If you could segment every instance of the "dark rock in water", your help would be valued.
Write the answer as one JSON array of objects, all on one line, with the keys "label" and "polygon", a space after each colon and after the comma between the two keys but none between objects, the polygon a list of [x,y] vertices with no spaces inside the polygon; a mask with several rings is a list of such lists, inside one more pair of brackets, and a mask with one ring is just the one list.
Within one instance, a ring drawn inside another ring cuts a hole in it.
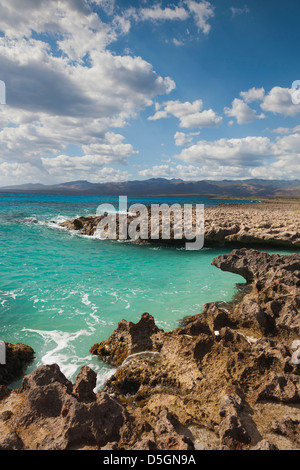
[{"label": "dark rock in water", "polygon": [[29,346],[19,343],[13,344],[9,343],[5,343],[6,349],[6,365],[0,365],[0,385],[8,385],[12,382],[17,379],[23,374],[26,367],[33,361],[34,357],[34,353],[33,349]]},{"label": "dark rock in water", "polygon": [[79,219],[75,219],[73,222],[74,226],[74,229],[77,230],[81,230],[84,226],[81,220]]}]

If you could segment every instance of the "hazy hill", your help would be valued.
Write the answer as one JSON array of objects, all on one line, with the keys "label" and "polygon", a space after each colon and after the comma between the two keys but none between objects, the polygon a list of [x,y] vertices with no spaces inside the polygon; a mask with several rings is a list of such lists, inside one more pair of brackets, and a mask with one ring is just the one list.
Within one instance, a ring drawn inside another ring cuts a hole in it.
[{"label": "hazy hill", "polygon": [[219,197],[253,197],[257,198],[262,197],[300,197],[300,180],[287,181],[281,180],[263,180],[259,179],[243,180],[231,180],[215,181],[211,180],[193,181],[185,181],[178,179],[169,180],[162,178],[155,178],[142,181],[141,180],[113,183],[91,183],[87,181],[76,181],[53,185],[31,184],[26,184],[18,186],[9,186],[0,188],[0,192],[5,193],[11,192],[15,193],[36,194],[62,194],[110,196],[180,196]]}]

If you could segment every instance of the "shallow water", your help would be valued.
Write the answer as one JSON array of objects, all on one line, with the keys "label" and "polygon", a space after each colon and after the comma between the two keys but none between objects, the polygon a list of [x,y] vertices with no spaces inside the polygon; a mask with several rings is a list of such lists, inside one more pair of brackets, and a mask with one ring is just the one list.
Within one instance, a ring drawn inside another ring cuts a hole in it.
[{"label": "shallow water", "polygon": [[[210,264],[214,257],[232,251],[224,248],[204,249],[198,252],[166,247],[139,246],[112,241],[103,241],[79,236],[58,228],[55,222],[82,215],[95,214],[98,205],[103,202],[117,202],[116,198],[48,196],[0,195],[0,339],[9,342],[22,342],[31,346],[36,351],[35,362],[26,370],[28,372],[43,364],[58,363],[68,378],[74,380],[82,365],[90,365],[98,374],[98,386],[102,385],[111,373],[110,368],[88,353],[92,345],[109,337],[121,319],[137,321],[145,310],[154,316],[158,326],[166,330],[175,329],[184,316],[200,313],[206,302],[230,300],[236,290],[236,283],[245,283],[244,279],[236,275],[222,272]],[[184,200],[179,202],[194,202],[214,205],[222,201],[214,200]],[[155,199],[148,199],[138,202],[150,204]],[[162,201],[173,203],[174,199]]]}]

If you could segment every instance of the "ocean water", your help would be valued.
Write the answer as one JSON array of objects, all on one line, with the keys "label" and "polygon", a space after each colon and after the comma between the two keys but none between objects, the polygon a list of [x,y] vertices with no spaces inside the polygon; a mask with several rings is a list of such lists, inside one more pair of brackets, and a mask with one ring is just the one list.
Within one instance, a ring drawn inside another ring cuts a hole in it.
[{"label": "ocean water", "polygon": [[[147,311],[154,316],[158,326],[166,330],[174,329],[185,316],[200,313],[206,302],[231,300],[237,288],[237,283],[244,284],[245,280],[236,275],[224,273],[210,265],[214,257],[232,251],[224,248],[204,249],[200,251],[190,251],[168,247],[137,246],[127,243],[89,238],[58,228],[57,222],[83,215],[95,215],[99,203],[108,202],[117,205],[118,198],[0,194],[0,340],[8,342],[22,342],[31,346],[35,351],[35,362],[27,369],[27,373],[44,364],[58,363],[64,374],[73,381],[81,367],[87,364],[98,373],[98,387],[102,386],[113,370],[88,352],[92,345],[109,337],[121,319],[137,322],[142,313]],[[147,199],[139,200],[131,198],[128,203],[202,203],[214,206],[223,200],[180,199]],[[11,386],[20,385],[19,381]]]}]

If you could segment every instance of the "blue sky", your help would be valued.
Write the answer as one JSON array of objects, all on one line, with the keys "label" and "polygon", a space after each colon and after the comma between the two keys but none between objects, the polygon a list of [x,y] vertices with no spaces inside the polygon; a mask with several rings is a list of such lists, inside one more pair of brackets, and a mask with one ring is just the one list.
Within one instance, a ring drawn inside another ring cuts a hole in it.
[{"label": "blue sky", "polygon": [[267,178],[282,179],[300,178],[300,105],[294,104],[292,83],[300,78],[299,61],[299,22],[300,6],[298,1],[216,0],[145,1],[115,0],[2,0],[0,7],[0,79],[6,82],[8,104],[0,106],[0,185],[40,182],[47,184],[83,179],[95,182],[118,181],[156,177],[181,178],[186,180]]}]

